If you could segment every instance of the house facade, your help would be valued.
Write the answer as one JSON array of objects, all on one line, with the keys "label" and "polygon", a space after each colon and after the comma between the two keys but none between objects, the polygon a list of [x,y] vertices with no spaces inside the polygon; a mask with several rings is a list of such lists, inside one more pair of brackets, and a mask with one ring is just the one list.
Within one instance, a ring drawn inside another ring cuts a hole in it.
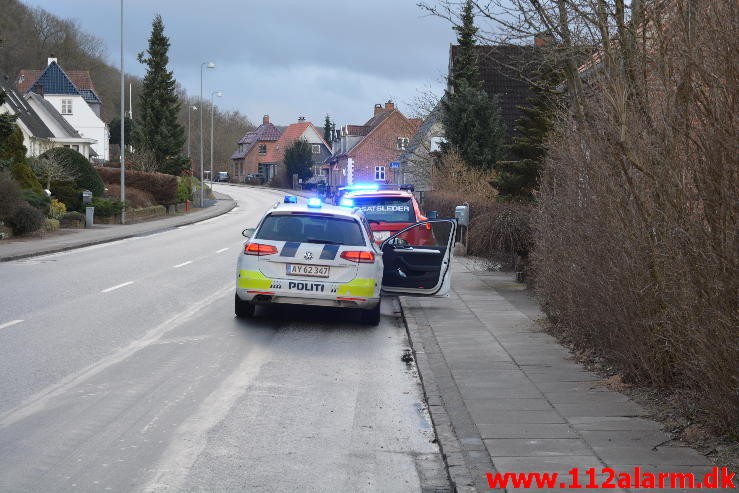
[{"label": "house facade", "polygon": [[346,125],[341,128],[333,143],[332,155],[326,161],[326,165],[329,185],[336,187],[354,184],[360,182],[395,183],[400,179],[399,157],[408,146],[411,138],[415,135],[422,122],[418,119],[407,119],[395,106],[393,102],[389,101],[385,105],[375,104],[373,116],[363,125]]},{"label": "house facade", "polygon": [[0,79],[0,89],[6,93],[6,100],[0,109],[0,113],[10,113],[18,116],[16,123],[22,133],[28,157],[37,157],[44,152],[55,147],[69,147],[79,152],[88,159],[91,157],[91,147],[95,140],[81,136],[50,103],[43,98],[32,92],[23,96]]},{"label": "house facade", "polygon": [[433,175],[434,163],[441,150],[442,143],[446,141],[444,129],[441,119],[441,107],[438,103],[423,121],[415,135],[411,139],[409,144],[400,157],[399,180],[394,183],[403,184],[413,184],[415,191],[421,194],[433,189]]},{"label": "house facade", "polygon": [[[286,128],[272,149],[267,155],[264,162],[275,166],[275,171],[276,175],[280,176],[284,183],[289,184],[291,179],[287,174],[284,164],[284,158],[285,150],[295,143],[296,141],[303,140],[310,144],[312,153],[312,165],[314,178],[320,179],[322,174],[323,164],[331,155],[331,149],[328,143],[324,139],[320,130],[311,122],[305,120],[305,117],[299,117],[298,122],[290,125]],[[324,178],[324,181],[328,182],[328,178]]]},{"label": "house facade", "polygon": [[245,134],[237,143],[237,150],[231,155],[232,165],[232,175],[235,181],[242,182],[247,175],[254,173],[262,173],[268,183],[275,175],[275,164],[267,162],[267,155],[273,152],[281,133],[279,129],[269,121],[269,115],[264,115],[262,124],[253,131]]},{"label": "house facade", "polygon": [[94,88],[88,71],[75,71],[65,72],[58,63],[57,59],[52,57],[48,59],[47,67],[42,70],[21,70],[16,81],[16,86],[19,93],[26,95],[33,93],[42,98],[52,106],[73,128],[81,138],[94,140],[91,146],[90,157],[107,162],[109,155],[109,131],[107,125],[100,117],[100,112],[102,103]]}]

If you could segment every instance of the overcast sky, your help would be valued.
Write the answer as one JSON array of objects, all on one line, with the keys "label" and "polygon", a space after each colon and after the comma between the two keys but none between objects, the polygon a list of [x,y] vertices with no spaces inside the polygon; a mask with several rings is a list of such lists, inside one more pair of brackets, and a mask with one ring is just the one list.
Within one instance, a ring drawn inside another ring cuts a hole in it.
[{"label": "overcast sky", "polygon": [[[145,68],[135,60],[135,54],[146,49],[154,16],[161,13],[170,42],[170,67],[179,83],[194,97],[200,94],[200,62],[213,61],[217,69],[204,71],[203,97],[209,98],[212,91],[223,90],[224,96],[215,102],[220,108],[238,110],[258,124],[264,114],[269,114],[273,123],[284,125],[295,122],[301,114],[321,127],[327,112],[338,125],[363,123],[371,117],[374,104],[392,99],[404,113],[412,115],[417,98],[424,93],[441,94],[447,69],[449,44],[456,38],[449,22],[428,15],[416,5],[416,0],[124,0],[124,54],[125,72],[143,76]],[[84,30],[103,40],[109,62],[118,67],[120,55],[120,0],[21,0],[29,6],[39,6],[60,17],[76,19]]]}]

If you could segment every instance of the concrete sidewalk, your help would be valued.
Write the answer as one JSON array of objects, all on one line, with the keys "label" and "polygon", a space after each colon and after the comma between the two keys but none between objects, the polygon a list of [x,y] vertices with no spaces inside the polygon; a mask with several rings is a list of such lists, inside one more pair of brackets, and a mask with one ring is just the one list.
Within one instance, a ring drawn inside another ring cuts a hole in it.
[{"label": "concrete sidewalk", "polygon": [[154,233],[205,220],[224,214],[235,207],[236,203],[231,197],[216,192],[217,203],[209,207],[196,208],[189,212],[133,224],[119,225],[94,225],[90,228],[82,229],[66,229],[46,234],[42,238],[34,237],[27,238],[21,237],[0,241],[0,261],[9,261],[34,256],[47,254]]},{"label": "concrete sidewalk", "polygon": [[[635,467],[654,472],[692,472],[701,477],[712,465],[702,454],[672,441],[669,435],[661,431],[659,424],[647,418],[645,410],[625,396],[598,385],[602,379],[574,362],[570,353],[542,330],[539,320],[544,317],[536,302],[514,278],[513,273],[487,272],[481,263],[468,258],[454,259],[452,293],[448,299],[400,297],[401,303],[433,420],[451,478],[458,491],[491,491],[485,475],[489,472],[559,472],[564,483],[570,484],[570,469],[579,468],[580,483],[584,486],[588,483],[587,468],[596,467],[598,482],[606,480],[600,469],[608,466],[618,472],[633,472]],[[643,491],[689,491],[685,489],[657,489]],[[537,488],[519,489],[509,487],[507,491],[531,491]],[[616,489],[608,491],[642,491],[631,489]]]}]

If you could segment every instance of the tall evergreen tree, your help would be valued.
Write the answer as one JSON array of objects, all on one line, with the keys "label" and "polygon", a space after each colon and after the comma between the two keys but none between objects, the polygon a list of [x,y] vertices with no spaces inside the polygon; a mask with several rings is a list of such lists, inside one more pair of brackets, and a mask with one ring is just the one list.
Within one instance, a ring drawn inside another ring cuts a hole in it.
[{"label": "tall evergreen tree", "polygon": [[501,115],[499,99],[489,97],[483,89],[479,72],[476,49],[476,38],[477,28],[474,24],[473,5],[471,0],[467,0],[460,15],[462,25],[453,27],[458,34],[457,39],[458,46],[449,82],[452,90],[446,92],[441,102],[442,116],[447,142],[441,148],[445,152],[453,148],[457,150],[467,164],[472,167],[491,171],[501,155],[505,128]]},{"label": "tall evergreen tree", "polygon": [[312,167],[312,146],[305,139],[295,140],[295,142],[285,149],[284,158],[284,162],[288,176],[289,181],[294,173],[300,178],[304,180],[310,178],[312,175],[311,165]]},{"label": "tall evergreen tree", "polygon": [[444,151],[454,148],[458,151],[468,166],[484,170],[492,170],[502,153],[505,128],[502,119],[498,97],[490,98],[484,90],[470,87],[463,81],[455,93],[444,98],[441,103],[442,111],[442,121],[444,125],[447,143],[442,146]]},{"label": "tall evergreen tree", "polygon": [[531,88],[532,94],[528,106],[519,107],[523,114],[516,122],[516,134],[509,148],[517,160],[499,162],[496,166],[497,175],[492,184],[499,192],[501,198],[519,200],[533,200],[546,151],[544,146],[546,137],[552,126],[552,119],[561,98],[553,89],[563,78],[561,72],[544,66],[542,75],[537,83]]},{"label": "tall evergreen tree", "polygon": [[327,114],[325,119],[324,126],[324,139],[329,146],[331,146],[333,139],[333,128],[332,123],[328,114]]},{"label": "tall evergreen tree", "polygon": [[164,34],[164,26],[161,16],[157,15],[153,21],[148,50],[138,55],[138,61],[148,67],[144,78],[140,101],[139,121],[136,127],[136,145],[152,155],[155,164],[159,169],[177,173],[179,166],[172,167],[171,162],[184,162],[179,156],[185,142],[185,135],[183,127],[178,121],[178,113],[181,105],[176,90],[176,82],[171,71],[167,71],[169,40]]},{"label": "tall evergreen tree", "polygon": [[478,29],[474,24],[474,18],[472,0],[467,0],[460,15],[461,25],[452,27],[457,33],[457,42],[458,46],[453,66],[450,83],[456,92],[459,85],[463,80],[470,87],[478,89],[482,88],[481,78],[479,71],[476,47],[476,36]]}]

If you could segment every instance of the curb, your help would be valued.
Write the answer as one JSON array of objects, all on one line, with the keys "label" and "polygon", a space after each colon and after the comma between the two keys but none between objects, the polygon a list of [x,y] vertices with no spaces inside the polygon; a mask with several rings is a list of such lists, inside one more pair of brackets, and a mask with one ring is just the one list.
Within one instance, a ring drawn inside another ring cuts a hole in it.
[{"label": "curb", "polygon": [[[228,199],[217,199],[220,200],[227,200],[232,203],[223,210],[212,213],[208,212],[197,218],[190,217],[183,221],[165,226],[155,227],[144,232],[140,231],[138,232],[124,233],[118,236],[100,239],[92,239],[80,243],[42,249],[33,252],[29,252],[0,256],[0,262],[13,261],[43,255],[48,255],[101,244],[109,243],[135,237],[144,236],[170,230],[184,225],[188,225],[214,218],[227,213],[234,209],[237,205],[236,201],[229,197]],[[156,220],[151,222],[156,223]]]},{"label": "curb", "polygon": [[453,425],[445,407],[427,355],[423,345],[419,326],[405,297],[398,297],[401,311],[401,316],[404,322],[421,383],[425,400],[427,405],[448,479],[453,491],[467,493],[476,492],[471,473],[462,457],[463,446],[454,432]]}]

